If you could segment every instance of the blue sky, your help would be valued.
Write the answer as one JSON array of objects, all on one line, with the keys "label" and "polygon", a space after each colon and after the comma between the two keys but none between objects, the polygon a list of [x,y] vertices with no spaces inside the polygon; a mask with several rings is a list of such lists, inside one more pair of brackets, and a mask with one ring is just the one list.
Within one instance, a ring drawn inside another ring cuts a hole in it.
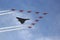
[{"label": "blue sky", "polygon": [[[5,10],[9,10],[13,8],[15,8],[17,10],[23,9],[23,10],[27,11],[27,10],[32,10],[33,12],[38,11],[41,12],[41,13],[46,12],[48,13],[48,15],[44,16],[44,18],[42,19],[34,26],[34,29],[22,30],[21,31],[19,30],[18,31],[4,32],[4,33],[0,33],[0,40],[60,40],[60,31],[59,30],[60,30],[60,11],[59,10],[60,10],[60,0],[0,0],[0,10],[6,11]],[[16,19],[16,18],[14,17],[19,16],[19,17],[22,17],[25,18],[25,15],[27,18],[29,18],[33,20],[35,19],[36,15],[34,13],[31,13],[30,15],[27,15],[27,14],[21,14],[19,12],[12,12],[16,14],[11,14],[11,15],[4,15],[4,16],[0,16],[0,27],[9,27],[9,26],[21,25]],[[26,26],[29,25],[31,22],[27,21],[24,25],[26,25]],[[22,15],[24,15],[23,17]],[[26,13],[26,12],[23,12]],[[42,14],[41,15],[43,16]],[[28,23],[30,23],[28,24]],[[34,15],[35,15],[35,16]],[[38,16],[38,15],[37,16]],[[27,25],[26,24],[27,24]]]}]

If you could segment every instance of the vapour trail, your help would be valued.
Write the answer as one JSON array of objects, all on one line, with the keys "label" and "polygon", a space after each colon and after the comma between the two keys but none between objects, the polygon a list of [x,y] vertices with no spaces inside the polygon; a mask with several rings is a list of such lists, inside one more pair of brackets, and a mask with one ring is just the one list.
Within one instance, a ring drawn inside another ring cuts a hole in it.
[{"label": "vapour trail", "polygon": [[0,16],[10,14],[15,13],[17,11],[5,10],[4,11],[0,11]]},{"label": "vapour trail", "polygon": [[9,29],[0,31],[1,32],[6,32],[11,31],[20,30],[24,30],[21,28],[16,28],[14,29]]},{"label": "vapour trail", "polygon": [[0,11],[0,16],[4,15],[11,14],[18,12],[16,9],[16,11],[6,10],[4,11]]},{"label": "vapour trail", "polygon": [[19,30],[28,29],[24,26],[12,26],[8,27],[0,28],[0,32],[5,32],[10,31]]},{"label": "vapour trail", "polygon": [[0,14],[0,16],[3,15],[12,14],[14,12],[10,12],[8,13],[4,13]]},{"label": "vapour trail", "polygon": [[11,10],[3,10],[5,11],[0,11],[0,13],[2,13],[11,12]]}]

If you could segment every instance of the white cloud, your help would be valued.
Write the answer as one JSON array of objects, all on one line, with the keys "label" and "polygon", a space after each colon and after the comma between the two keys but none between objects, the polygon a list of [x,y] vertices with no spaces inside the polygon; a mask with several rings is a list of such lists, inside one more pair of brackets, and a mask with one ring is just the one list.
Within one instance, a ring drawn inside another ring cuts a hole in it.
[{"label": "white cloud", "polygon": [[27,30],[23,30],[19,32],[19,36],[24,40],[32,40],[30,39],[34,36]]},{"label": "white cloud", "polygon": [[50,40],[52,39],[48,38],[40,37],[42,38],[38,38],[35,40]]},{"label": "white cloud", "polygon": [[40,37],[42,38],[38,38],[35,40],[60,40],[60,39],[56,38],[52,37],[54,38],[44,37]]},{"label": "white cloud", "polygon": [[39,33],[41,34],[35,34],[38,36],[34,36],[36,35],[30,32],[32,31],[27,30],[23,30],[21,31],[17,33],[19,33],[19,37],[20,37],[24,40],[60,40],[60,37],[58,36],[43,36],[43,34]]}]

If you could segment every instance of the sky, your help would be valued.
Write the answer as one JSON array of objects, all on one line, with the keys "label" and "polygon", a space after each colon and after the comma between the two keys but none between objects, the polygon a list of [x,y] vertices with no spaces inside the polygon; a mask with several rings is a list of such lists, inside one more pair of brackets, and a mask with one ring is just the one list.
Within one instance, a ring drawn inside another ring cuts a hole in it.
[{"label": "sky", "polygon": [[[4,16],[0,15],[0,28],[5,27],[7,27],[21,25],[23,26],[26,27],[32,23],[39,15],[43,16],[43,18],[37,23],[35,24],[37,25],[32,26],[34,27],[30,29],[20,30],[5,32],[1,32],[0,35],[0,40],[60,40],[60,30],[59,32],[60,28],[60,13],[59,15],[60,11],[59,12],[60,8],[60,0],[0,0],[0,11],[7,11],[5,10],[9,11],[8,10],[12,12],[6,12],[8,13],[12,13],[13,14],[3,15]],[[17,22],[19,21],[15,18],[17,17],[26,18],[32,19],[28,21],[26,21],[23,25],[21,24],[19,23],[21,22]],[[21,10],[21,9],[25,11],[23,13],[17,12],[19,11],[15,11],[13,12],[10,10],[13,8],[15,8],[17,10]],[[28,10],[32,10],[32,13],[28,14],[26,11]],[[34,14],[34,12],[35,12],[38,11],[41,13],[38,15]],[[45,12],[49,13],[48,14],[44,16],[44,15],[41,14]],[[0,14],[4,14],[2,13],[0,13]],[[20,26],[20,27],[21,27],[22,26]]]}]

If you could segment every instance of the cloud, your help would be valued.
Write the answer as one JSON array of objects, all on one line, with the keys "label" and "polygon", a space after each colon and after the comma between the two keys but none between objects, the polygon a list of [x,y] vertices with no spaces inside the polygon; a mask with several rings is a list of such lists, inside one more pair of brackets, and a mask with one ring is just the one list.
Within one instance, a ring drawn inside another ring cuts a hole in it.
[{"label": "cloud", "polygon": [[32,40],[30,39],[34,36],[29,32],[31,31],[25,30],[19,32],[19,37],[20,37],[24,40]]},{"label": "cloud", "polygon": [[24,40],[60,40],[60,36],[45,36],[41,33],[39,34],[35,34],[30,31],[32,30],[23,30],[18,32],[20,38],[22,38]]},{"label": "cloud", "polygon": [[38,40],[60,40],[60,38],[58,37],[43,37],[45,36],[38,38],[35,39]]}]

